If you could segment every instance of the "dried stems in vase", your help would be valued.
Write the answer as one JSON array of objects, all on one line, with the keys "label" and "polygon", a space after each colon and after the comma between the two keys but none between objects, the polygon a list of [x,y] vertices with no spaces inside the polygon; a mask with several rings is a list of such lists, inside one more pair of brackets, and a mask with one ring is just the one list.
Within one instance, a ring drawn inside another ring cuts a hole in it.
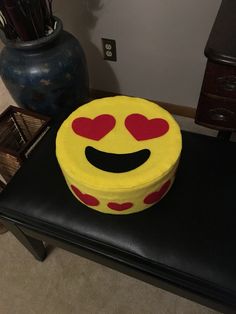
[{"label": "dried stems in vase", "polygon": [[0,0],[0,28],[4,33],[7,39],[12,40],[16,40],[16,39],[24,41],[35,40],[45,36],[49,33],[54,29],[55,22],[53,17],[52,8],[52,0]]}]

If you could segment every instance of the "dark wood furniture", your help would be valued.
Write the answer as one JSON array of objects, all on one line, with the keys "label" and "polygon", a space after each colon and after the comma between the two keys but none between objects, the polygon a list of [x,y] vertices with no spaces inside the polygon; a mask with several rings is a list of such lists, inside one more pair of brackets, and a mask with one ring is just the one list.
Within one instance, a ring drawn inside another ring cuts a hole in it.
[{"label": "dark wood furniture", "polygon": [[[30,153],[47,131],[49,129],[48,124],[51,118],[25,109],[12,106],[9,106],[5,111],[0,114],[0,174],[6,183],[8,183],[23,163],[25,159],[29,157]],[[0,179],[0,190],[4,188],[4,182]]]},{"label": "dark wood furniture", "polygon": [[222,131],[219,134],[228,137],[230,136],[230,132],[236,131],[236,1],[232,0],[223,0],[214,24],[205,49],[205,54],[208,59],[197,110],[195,119],[196,123]]}]

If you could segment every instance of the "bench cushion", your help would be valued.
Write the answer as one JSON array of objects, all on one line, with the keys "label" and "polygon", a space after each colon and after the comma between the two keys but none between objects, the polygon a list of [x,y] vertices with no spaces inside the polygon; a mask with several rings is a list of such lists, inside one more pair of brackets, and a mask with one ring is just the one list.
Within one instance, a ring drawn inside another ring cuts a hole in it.
[{"label": "bench cushion", "polygon": [[163,270],[170,275],[169,280],[182,280],[182,284],[187,281],[191,281],[215,292],[215,295],[225,293],[231,301],[236,299],[236,213],[236,144],[231,142],[222,142],[217,139],[205,136],[183,132],[183,148],[181,160],[175,184],[166,197],[157,204],[150,208],[137,214],[120,216],[108,215],[90,209],[75,199],[67,187],[55,156],[55,144],[56,128],[52,128],[35,150],[2,194],[0,202],[0,215],[13,218],[33,226],[40,226],[40,230],[47,231],[51,230],[62,237],[70,235],[70,239],[82,239],[94,250],[108,252],[113,258],[129,260],[134,265],[140,265],[154,274]]}]

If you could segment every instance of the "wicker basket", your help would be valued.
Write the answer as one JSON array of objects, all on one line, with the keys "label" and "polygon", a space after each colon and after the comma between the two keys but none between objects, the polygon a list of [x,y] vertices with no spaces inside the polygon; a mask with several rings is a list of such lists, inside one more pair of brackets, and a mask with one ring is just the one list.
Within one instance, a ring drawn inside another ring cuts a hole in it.
[{"label": "wicker basket", "polygon": [[8,183],[12,177],[20,167],[23,162],[29,155],[32,150],[39,141],[48,130],[50,118],[18,107],[10,106],[0,115],[0,174],[4,180]]}]

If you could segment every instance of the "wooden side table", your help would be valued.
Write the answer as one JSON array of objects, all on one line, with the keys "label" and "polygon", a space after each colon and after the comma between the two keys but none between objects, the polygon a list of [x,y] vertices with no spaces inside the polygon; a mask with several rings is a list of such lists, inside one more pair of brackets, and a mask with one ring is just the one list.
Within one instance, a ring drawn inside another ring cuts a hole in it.
[{"label": "wooden side table", "polygon": [[235,38],[236,24],[236,2],[231,0],[223,0],[214,24],[205,49],[205,55],[208,59],[198,105],[195,120],[196,123],[208,127],[219,130],[219,137],[230,138],[231,132],[236,131],[236,42]]}]

